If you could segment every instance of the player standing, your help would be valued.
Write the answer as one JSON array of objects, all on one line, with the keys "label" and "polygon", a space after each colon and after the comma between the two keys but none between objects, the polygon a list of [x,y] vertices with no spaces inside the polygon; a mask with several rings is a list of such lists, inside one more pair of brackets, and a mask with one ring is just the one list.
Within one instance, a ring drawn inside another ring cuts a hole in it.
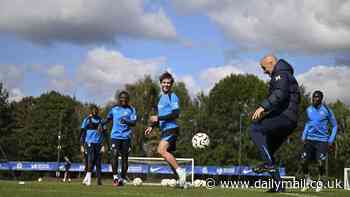
[{"label": "player standing", "polygon": [[101,156],[104,151],[104,147],[102,145],[103,141],[106,141],[108,146],[108,142],[106,136],[106,131],[102,125],[102,118],[98,115],[99,111],[97,106],[90,106],[90,115],[84,119],[81,128],[86,132],[85,137],[85,146],[87,158],[87,170],[86,175],[83,181],[83,185],[90,186],[91,184],[91,175],[95,165],[96,168],[97,185],[102,185],[101,178]]},{"label": "player standing", "polygon": [[[337,124],[336,119],[332,111],[326,105],[322,103],[323,97],[323,93],[317,89],[312,95],[312,104],[306,109],[308,120],[305,125],[304,130],[302,137],[302,141],[304,145],[303,150],[301,157],[303,173],[306,177],[306,186],[302,190],[303,192],[307,190],[311,181],[308,167],[311,161],[317,160],[318,166],[319,183],[322,183],[322,180],[325,173],[325,163],[327,158],[328,150],[333,144],[336,137],[337,129]],[[332,131],[330,135],[328,133],[329,128],[327,127],[330,123],[332,126]],[[319,184],[316,190],[317,192],[321,191],[322,187]]]},{"label": "player standing", "polygon": [[[135,108],[129,105],[129,95],[127,91],[121,91],[118,96],[118,104],[111,109],[107,116],[106,123],[113,122],[111,134],[111,148],[110,148],[112,155],[113,186],[122,186],[126,179],[126,175],[128,168],[128,157],[130,150],[131,143],[132,133],[131,127],[136,125],[137,118],[137,114]],[[121,173],[119,177],[118,170],[118,158],[120,154],[122,160],[121,165]]]}]

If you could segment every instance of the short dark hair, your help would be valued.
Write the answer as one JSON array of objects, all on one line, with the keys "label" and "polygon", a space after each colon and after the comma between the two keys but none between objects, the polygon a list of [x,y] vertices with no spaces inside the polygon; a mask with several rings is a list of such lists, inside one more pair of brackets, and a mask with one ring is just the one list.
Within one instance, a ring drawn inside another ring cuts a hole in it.
[{"label": "short dark hair", "polygon": [[322,101],[323,97],[323,92],[319,90],[316,90],[316,92],[315,90],[312,96],[312,97],[316,97],[317,96],[321,98]]},{"label": "short dark hair", "polygon": [[95,109],[98,110],[99,110],[98,106],[94,104],[91,104],[89,108],[91,112]]},{"label": "short dark hair", "polygon": [[129,93],[126,91],[121,91],[118,96],[119,99],[122,95],[124,95],[128,98],[126,99],[129,99]]},{"label": "short dark hair", "polygon": [[160,75],[159,80],[161,82],[165,79],[171,79],[171,83],[174,83],[174,79],[172,75],[168,72],[164,72],[164,73]]}]

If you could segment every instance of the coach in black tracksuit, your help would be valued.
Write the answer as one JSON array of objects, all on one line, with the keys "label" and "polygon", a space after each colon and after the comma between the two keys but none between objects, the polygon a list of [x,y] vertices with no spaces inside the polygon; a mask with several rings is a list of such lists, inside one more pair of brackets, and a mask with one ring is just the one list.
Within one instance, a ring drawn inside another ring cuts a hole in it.
[{"label": "coach in black tracksuit", "polygon": [[[262,157],[266,162],[258,166],[253,170],[258,173],[265,172],[270,172],[273,178],[277,181],[281,180],[278,170],[275,166],[275,161],[274,154],[282,144],[297,126],[298,115],[298,111],[300,100],[300,93],[298,84],[293,74],[294,72],[292,67],[289,63],[282,59],[278,60],[274,55],[267,55],[261,60],[260,64],[265,73],[271,77],[269,84],[269,93],[267,98],[261,103],[252,116],[253,123],[250,130],[251,138],[258,147]],[[269,191],[274,192],[283,191],[282,187],[278,187],[276,186]]]}]

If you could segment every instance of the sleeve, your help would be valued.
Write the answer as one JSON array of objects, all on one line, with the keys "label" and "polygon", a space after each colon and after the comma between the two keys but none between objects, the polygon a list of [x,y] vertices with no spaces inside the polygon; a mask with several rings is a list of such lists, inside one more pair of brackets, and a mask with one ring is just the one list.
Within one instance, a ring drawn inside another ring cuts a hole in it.
[{"label": "sleeve", "polygon": [[305,141],[308,134],[308,133],[310,126],[310,117],[309,119],[310,116],[308,110],[310,109],[308,108],[306,113],[307,113],[308,120],[305,124],[304,130],[302,136],[301,140],[302,139],[304,141]]},{"label": "sleeve", "polygon": [[80,145],[84,145],[86,136],[86,121],[87,119],[85,118],[82,123],[81,127],[80,136]]},{"label": "sleeve", "polygon": [[86,129],[87,123],[87,118],[83,118],[85,119],[83,120],[81,125],[81,129]]},{"label": "sleeve", "polygon": [[302,136],[302,140],[305,141],[309,130],[310,126],[309,122],[306,122]]},{"label": "sleeve", "polygon": [[166,121],[170,120],[174,120],[178,118],[180,113],[179,105],[179,101],[178,97],[174,94],[172,94],[171,97],[171,106],[172,110],[171,113],[167,114],[163,116],[159,116],[159,120],[163,120],[162,121],[166,120]]},{"label": "sleeve", "polygon": [[279,104],[284,102],[288,97],[289,91],[289,74],[285,73],[281,73],[283,74],[279,74],[270,80],[273,80],[274,85],[274,89],[271,93],[268,98],[263,101],[260,105],[262,107],[266,110],[264,111],[269,111],[273,109],[274,107],[279,105]]},{"label": "sleeve", "polygon": [[332,111],[329,108],[329,119],[332,126],[332,132],[330,138],[329,136],[328,144],[332,144],[334,141],[336,137],[337,131],[337,122],[335,117]]}]

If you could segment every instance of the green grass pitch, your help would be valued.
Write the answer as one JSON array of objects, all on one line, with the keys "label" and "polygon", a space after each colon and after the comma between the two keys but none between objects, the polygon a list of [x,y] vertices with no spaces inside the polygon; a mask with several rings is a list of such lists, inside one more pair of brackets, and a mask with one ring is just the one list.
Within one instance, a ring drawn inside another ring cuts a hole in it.
[{"label": "green grass pitch", "polygon": [[265,193],[265,190],[251,189],[227,189],[217,188],[213,189],[197,188],[192,188],[186,189],[152,186],[134,186],[130,185],[122,187],[112,187],[111,183],[106,181],[105,181],[103,186],[92,185],[88,187],[80,184],[80,182],[65,183],[53,181],[45,181],[39,182],[35,181],[31,182],[25,182],[25,184],[21,184],[17,181],[0,181],[0,196],[3,197],[117,197],[167,197],[184,196],[193,197],[197,196],[204,197],[230,197],[234,196],[239,197],[258,197],[262,196],[267,197],[271,196],[276,197],[282,196],[286,197],[290,196],[299,197],[346,197],[350,196],[350,191],[339,189],[327,190],[317,193],[312,191],[303,193],[299,191],[288,190],[284,193]]}]

